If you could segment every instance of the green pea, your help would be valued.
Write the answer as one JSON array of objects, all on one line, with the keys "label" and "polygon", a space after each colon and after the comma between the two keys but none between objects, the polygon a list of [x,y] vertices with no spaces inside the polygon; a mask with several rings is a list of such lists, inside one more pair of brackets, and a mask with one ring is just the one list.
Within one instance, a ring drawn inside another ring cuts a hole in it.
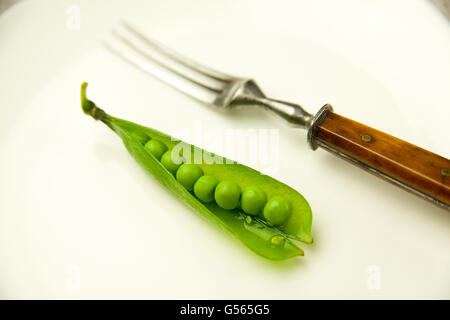
[{"label": "green pea", "polygon": [[156,158],[159,160],[160,160],[163,154],[164,153],[168,150],[167,146],[163,143],[157,140],[153,139],[152,139],[145,144],[145,148]]},{"label": "green pea", "polygon": [[292,205],[288,200],[283,197],[279,196],[275,196],[268,201],[263,210],[263,214],[266,221],[273,225],[280,225],[284,223],[288,219],[291,214],[292,210]]},{"label": "green pea", "polygon": [[262,211],[267,200],[267,197],[264,191],[260,188],[256,186],[249,186],[244,189],[241,198],[241,207],[243,211],[250,215],[257,215]]},{"label": "green pea", "polygon": [[172,150],[167,150],[162,156],[160,161],[163,166],[170,172],[174,175],[175,175],[178,169],[181,165],[181,163],[179,164],[174,163],[172,159]]},{"label": "green pea", "polygon": [[223,208],[229,210],[236,208],[238,206],[241,192],[239,185],[233,181],[221,181],[217,186],[215,192],[215,199],[218,205]]},{"label": "green pea", "polygon": [[209,203],[214,201],[214,192],[216,187],[219,182],[219,180],[212,176],[211,176],[206,175],[201,177],[195,182],[194,187],[194,193],[198,199],[202,201],[202,202]]},{"label": "green pea", "polygon": [[179,182],[181,184],[189,191],[191,191],[194,189],[194,185],[197,180],[204,174],[202,169],[198,166],[194,164],[182,164],[178,169],[176,173],[176,178]]},{"label": "green pea", "polygon": [[284,244],[285,240],[282,236],[276,235],[271,238],[271,244],[278,246],[282,246]]},{"label": "green pea", "polygon": [[136,131],[132,133],[132,137],[138,141],[143,145],[144,145],[150,140],[149,136],[148,136],[144,133],[137,131]]}]

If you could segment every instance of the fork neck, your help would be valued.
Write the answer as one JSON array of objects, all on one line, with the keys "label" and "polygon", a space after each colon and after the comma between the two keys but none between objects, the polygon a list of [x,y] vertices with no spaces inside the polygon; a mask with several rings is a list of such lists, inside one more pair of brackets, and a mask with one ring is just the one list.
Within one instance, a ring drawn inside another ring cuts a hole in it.
[{"label": "fork neck", "polygon": [[253,97],[253,102],[260,105],[273,112],[288,122],[291,126],[295,127],[299,127],[305,129],[309,129],[310,126],[313,119],[313,115],[312,115],[305,110],[299,105],[292,103],[279,100],[272,99],[265,97]]},{"label": "fork neck", "polygon": [[236,103],[247,103],[259,105],[273,112],[288,122],[292,127],[299,127],[308,130],[313,122],[314,117],[299,105],[284,101],[272,99],[265,96],[254,80],[250,79],[242,79],[239,81],[234,81],[236,90],[232,99]]}]

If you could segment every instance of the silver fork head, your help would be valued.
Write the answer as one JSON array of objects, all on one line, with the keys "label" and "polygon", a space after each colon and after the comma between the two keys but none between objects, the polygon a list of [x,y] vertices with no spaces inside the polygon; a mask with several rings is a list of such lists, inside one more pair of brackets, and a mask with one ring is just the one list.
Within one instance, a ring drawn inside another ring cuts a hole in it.
[{"label": "silver fork head", "polygon": [[287,121],[292,125],[308,129],[311,125],[313,117],[301,107],[295,104],[267,98],[254,80],[247,78],[241,78],[229,75],[218,71],[194,61],[168,48],[162,44],[142,34],[126,22],[122,22],[120,27],[112,31],[115,41],[105,43],[106,48],[126,61],[172,86],[191,97],[205,104],[222,109],[228,109],[237,105],[252,104],[263,106],[277,114]]}]

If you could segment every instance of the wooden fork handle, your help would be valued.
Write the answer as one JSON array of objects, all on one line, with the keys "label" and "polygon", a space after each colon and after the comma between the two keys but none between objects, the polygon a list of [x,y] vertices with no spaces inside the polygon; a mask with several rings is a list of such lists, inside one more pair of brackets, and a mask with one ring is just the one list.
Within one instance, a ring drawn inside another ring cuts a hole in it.
[{"label": "wooden fork handle", "polygon": [[425,198],[445,208],[450,211],[450,160],[385,133],[329,111],[323,119],[315,126],[313,136],[317,145],[359,166],[376,175],[409,191]]}]

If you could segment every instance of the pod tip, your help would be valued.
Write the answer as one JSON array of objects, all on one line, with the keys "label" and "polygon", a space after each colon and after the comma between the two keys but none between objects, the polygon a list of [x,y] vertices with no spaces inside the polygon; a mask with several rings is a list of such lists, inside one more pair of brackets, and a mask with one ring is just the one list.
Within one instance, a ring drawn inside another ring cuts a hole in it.
[{"label": "pod tip", "polygon": [[81,85],[81,105],[82,109],[85,113],[89,113],[91,110],[95,105],[92,101],[88,100],[86,94],[87,82],[83,82]]},{"label": "pod tip", "polygon": [[83,82],[81,85],[81,91],[80,89],[81,99],[81,106],[84,113],[91,115],[94,119],[99,120],[105,121],[105,120],[107,116],[105,112],[101,109],[96,106],[95,103],[88,99],[87,98],[86,94],[87,82]]}]

